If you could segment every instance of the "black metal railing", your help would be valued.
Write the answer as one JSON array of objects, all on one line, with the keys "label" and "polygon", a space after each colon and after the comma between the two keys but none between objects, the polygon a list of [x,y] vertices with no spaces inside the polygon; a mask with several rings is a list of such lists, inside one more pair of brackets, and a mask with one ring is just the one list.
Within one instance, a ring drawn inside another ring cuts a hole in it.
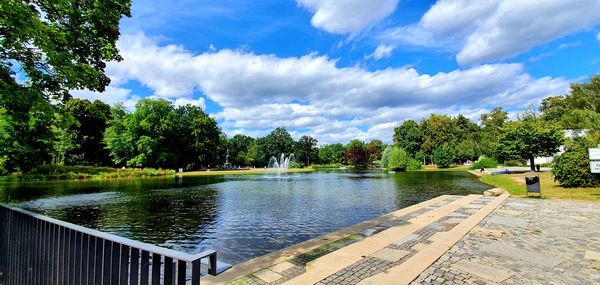
[{"label": "black metal railing", "polygon": [[190,281],[192,285],[198,285],[202,274],[218,275],[232,266],[217,261],[217,251],[210,250],[194,255],[187,254],[105,233],[68,223],[10,206],[0,205],[0,284],[7,285],[36,284],[54,284],[59,285],[68,284],[145,285],[174,284],[183,285]]}]

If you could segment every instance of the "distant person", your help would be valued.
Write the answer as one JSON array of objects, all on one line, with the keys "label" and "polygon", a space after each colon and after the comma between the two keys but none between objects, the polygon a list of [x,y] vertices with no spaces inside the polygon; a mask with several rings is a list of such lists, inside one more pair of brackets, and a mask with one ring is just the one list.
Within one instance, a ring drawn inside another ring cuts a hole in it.
[{"label": "distant person", "polygon": [[536,166],[536,171],[539,172],[540,172],[540,168],[541,168],[539,164],[537,165]]}]

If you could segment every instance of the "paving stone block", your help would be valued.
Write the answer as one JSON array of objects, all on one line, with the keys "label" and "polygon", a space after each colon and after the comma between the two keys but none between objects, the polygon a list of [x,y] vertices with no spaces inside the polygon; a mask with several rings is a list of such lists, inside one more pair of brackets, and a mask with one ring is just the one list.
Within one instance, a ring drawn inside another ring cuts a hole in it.
[{"label": "paving stone block", "polygon": [[600,261],[600,252],[593,251],[589,250],[586,250],[585,253],[584,258],[587,259],[593,260]]},{"label": "paving stone block", "polygon": [[403,245],[403,244],[417,239],[418,237],[419,239],[419,235],[414,234],[410,234],[395,242],[392,244],[399,246]]},{"label": "paving stone block", "polygon": [[270,270],[280,274],[289,269],[293,268],[295,265],[289,262],[285,261],[278,264],[269,268]]},{"label": "paving stone block", "polygon": [[410,251],[402,250],[398,250],[386,248],[383,249],[378,251],[369,256],[374,257],[391,262],[395,262],[398,261],[407,255],[411,253]]},{"label": "paving stone block", "polygon": [[526,228],[528,225],[528,220],[524,218],[509,217],[503,216],[494,215],[487,220],[488,223],[497,224],[505,226],[514,227]]},{"label": "paving stone block", "polygon": [[264,269],[252,274],[254,275],[260,279],[268,283],[274,282],[282,278],[283,276],[275,272],[268,269]]},{"label": "paving stone block", "polygon": [[553,268],[564,261],[557,257],[540,254],[533,251],[523,249],[496,242],[490,244],[486,245],[481,248],[482,250],[495,253],[509,257],[519,259],[525,261],[534,265],[543,267],[548,268]]},{"label": "paving stone block", "polygon": [[487,266],[467,261],[460,261],[453,264],[452,266],[460,270],[497,283],[502,282],[512,277],[515,273],[511,271],[500,270]]}]

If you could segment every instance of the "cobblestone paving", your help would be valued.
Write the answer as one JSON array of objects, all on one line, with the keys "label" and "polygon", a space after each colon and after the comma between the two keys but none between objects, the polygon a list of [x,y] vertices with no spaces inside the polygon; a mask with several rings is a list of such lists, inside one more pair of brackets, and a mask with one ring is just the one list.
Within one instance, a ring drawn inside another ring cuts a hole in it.
[{"label": "cobblestone paving", "polygon": [[[412,284],[600,284],[600,260],[584,259],[586,251],[600,252],[600,203],[540,200],[536,199],[510,199],[477,226],[482,230],[474,230],[465,236],[436,262],[421,274]],[[500,271],[513,273],[513,276],[497,283],[486,278],[483,274],[477,275],[465,272],[453,266],[460,261],[467,261]]]}]

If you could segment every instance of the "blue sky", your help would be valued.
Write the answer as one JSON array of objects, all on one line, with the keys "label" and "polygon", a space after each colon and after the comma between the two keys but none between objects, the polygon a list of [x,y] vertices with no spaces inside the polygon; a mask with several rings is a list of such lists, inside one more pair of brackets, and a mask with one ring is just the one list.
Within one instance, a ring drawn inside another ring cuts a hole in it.
[{"label": "blue sky", "polygon": [[515,1],[511,0],[442,0],[434,1],[412,0],[238,0],[180,1],[132,0],[132,18],[122,19],[119,46],[125,61],[108,64],[107,72],[113,82],[103,94],[74,90],[74,96],[102,100],[111,104],[123,101],[130,109],[141,97],[165,97],[177,104],[197,104],[215,117],[230,136],[239,133],[260,137],[278,125],[287,126],[295,137],[306,134],[316,137],[321,143],[344,142],[354,138],[369,140],[375,138],[391,141],[393,127],[406,119],[419,119],[432,113],[463,114],[475,119],[494,106],[501,106],[514,114],[545,97],[567,93],[570,82],[581,81],[600,71],[600,0]]}]

